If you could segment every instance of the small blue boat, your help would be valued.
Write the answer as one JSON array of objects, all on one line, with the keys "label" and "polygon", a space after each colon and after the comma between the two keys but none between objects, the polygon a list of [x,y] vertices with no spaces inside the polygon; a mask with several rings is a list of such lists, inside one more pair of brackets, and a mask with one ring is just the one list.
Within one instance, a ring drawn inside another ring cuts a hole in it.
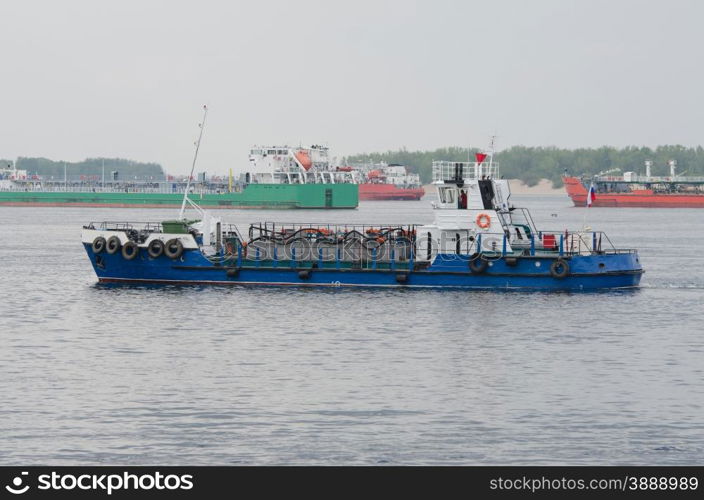
[{"label": "small blue boat", "polygon": [[547,231],[536,228],[528,210],[511,206],[508,181],[498,178],[498,164],[481,156],[477,162],[433,162],[433,177],[439,200],[433,205],[435,219],[432,224],[359,224],[337,225],[314,223],[252,223],[245,233],[202,210],[185,197],[200,213],[198,220],[179,219],[154,223],[104,222],[83,226],[82,241],[100,282],[104,283],[321,286],[330,287],[379,287],[477,289],[589,290],[638,287],[643,271],[636,250],[615,248],[604,233],[593,231]]}]

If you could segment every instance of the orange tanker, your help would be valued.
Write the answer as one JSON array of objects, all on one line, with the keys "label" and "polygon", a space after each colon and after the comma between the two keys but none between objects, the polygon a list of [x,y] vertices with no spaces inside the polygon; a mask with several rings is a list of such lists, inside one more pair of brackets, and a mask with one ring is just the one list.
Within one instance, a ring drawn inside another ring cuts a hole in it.
[{"label": "orange tanker", "polygon": [[615,176],[599,175],[592,178],[568,176],[563,177],[565,188],[575,206],[585,206],[587,202],[587,195],[590,187],[594,186],[595,196],[591,204],[598,207],[704,208],[704,177],[688,177],[676,175],[675,170],[676,162],[669,161],[670,176],[652,176],[650,171],[653,162],[646,162],[646,172],[644,176],[638,175],[634,172],[624,172],[622,176]]},{"label": "orange tanker", "polygon": [[[701,185],[692,187],[697,189],[678,188],[670,191],[650,188],[630,188],[626,185],[624,191],[614,191],[612,187],[627,183],[594,181],[596,195],[592,205],[598,207],[651,207],[674,208],[704,208],[704,191]],[[575,177],[564,177],[563,179],[567,193],[572,200],[575,206],[585,206],[590,180],[585,183],[582,179]]]},{"label": "orange tanker", "polygon": [[361,176],[359,183],[359,200],[420,200],[425,193],[424,189],[420,183],[419,174],[409,173],[403,165],[381,163],[369,165],[360,165],[356,167],[341,167],[337,169],[343,171],[356,170]]}]

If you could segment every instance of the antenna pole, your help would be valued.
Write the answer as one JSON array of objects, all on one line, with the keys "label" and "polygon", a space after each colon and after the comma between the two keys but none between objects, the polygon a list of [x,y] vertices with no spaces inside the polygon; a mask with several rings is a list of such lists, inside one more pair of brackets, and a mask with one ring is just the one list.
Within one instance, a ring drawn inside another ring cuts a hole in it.
[{"label": "antenna pole", "polygon": [[184,196],[179,214],[179,219],[183,219],[186,206],[187,202],[189,202],[188,195],[194,171],[201,142],[208,110],[206,105],[203,106],[204,113],[202,122],[199,124],[200,130],[199,136],[197,141],[193,159],[192,166],[184,194]]},{"label": "antenna pole", "polygon": [[497,136],[493,135],[490,140],[490,155],[489,172],[491,172],[491,167],[493,164],[493,158],[495,151],[495,140]]}]

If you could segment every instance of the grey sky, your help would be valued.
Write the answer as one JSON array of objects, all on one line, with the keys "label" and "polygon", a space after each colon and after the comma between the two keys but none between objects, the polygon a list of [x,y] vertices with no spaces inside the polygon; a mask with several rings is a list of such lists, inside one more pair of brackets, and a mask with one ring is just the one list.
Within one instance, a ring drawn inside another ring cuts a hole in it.
[{"label": "grey sky", "polygon": [[116,156],[161,163],[172,173],[188,172],[203,103],[210,108],[198,169],[221,173],[244,166],[249,145],[276,143],[327,143],[337,155],[399,148],[424,149],[447,145],[486,145],[488,135],[498,131],[500,149],[515,144],[565,146],[701,144],[704,118],[702,63],[704,4],[694,1],[390,1],[131,1],[40,1],[2,2],[0,42],[3,80],[0,95],[0,157],[39,156],[73,161],[96,156]]}]

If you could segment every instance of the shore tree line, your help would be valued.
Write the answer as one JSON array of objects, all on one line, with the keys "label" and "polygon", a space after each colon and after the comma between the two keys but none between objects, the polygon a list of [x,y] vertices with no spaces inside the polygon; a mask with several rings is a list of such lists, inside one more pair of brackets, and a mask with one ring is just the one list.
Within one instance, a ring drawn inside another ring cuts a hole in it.
[{"label": "shore tree line", "polygon": [[[69,176],[74,179],[79,176],[97,176],[101,178],[104,164],[106,179],[110,177],[112,171],[118,172],[119,179],[130,179],[134,178],[160,180],[165,176],[162,166],[156,163],[145,163],[119,158],[89,158],[79,162],[72,162],[56,161],[45,158],[35,157],[19,157],[14,163],[17,169],[26,170],[29,175],[37,175],[46,178],[60,179],[64,177],[64,165]],[[13,162],[7,162],[2,165],[6,166]]]},{"label": "shore tree line", "polygon": [[[689,147],[678,145],[664,145],[654,148],[629,146],[624,148],[605,147],[593,148],[565,149],[553,147],[537,147],[515,146],[496,153],[494,160],[500,162],[500,174],[506,178],[519,179],[531,186],[536,184],[542,179],[549,179],[555,187],[562,187],[562,175],[566,172],[571,175],[593,175],[603,172],[618,172],[632,171],[643,174],[645,170],[644,164],[647,159],[653,161],[652,175],[669,175],[668,161],[677,160],[677,173],[684,175],[704,175],[704,150],[703,146]],[[64,178],[64,163],[71,178],[78,176],[101,176],[104,163],[106,178],[114,171],[118,171],[120,179],[138,178],[160,180],[166,176],[161,164],[138,162],[121,158],[89,158],[80,162],[65,162],[36,157],[19,157],[16,161],[0,159],[0,166],[5,167],[14,163],[18,169],[27,170],[30,175],[36,174],[43,177]],[[424,184],[432,181],[432,160],[463,161],[474,161],[474,154],[480,150],[458,147],[444,147],[433,150],[421,151],[411,151],[405,148],[393,151],[359,154],[343,158],[342,164],[387,162],[405,165],[412,172],[419,173]]]},{"label": "shore tree line", "polygon": [[[677,160],[677,173],[685,175],[704,175],[704,150],[703,146],[689,147],[678,145],[665,145],[654,148],[629,146],[624,148],[618,148],[606,146],[595,148],[564,149],[553,147],[537,147],[515,146],[496,153],[495,158],[500,164],[500,172],[503,177],[519,179],[531,186],[536,184],[542,179],[549,179],[555,187],[562,187],[562,176],[566,171],[571,175],[592,175],[609,171],[620,172],[633,171],[644,175],[646,160],[653,160],[652,175],[669,175],[668,160]],[[394,151],[354,155],[344,158],[344,163],[377,163],[381,161],[405,165],[413,172],[419,173],[424,184],[432,181],[432,160],[463,161],[474,161],[474,154],[480,150],[457,147],[444,147],[429,151],[410,151],[404,148]]]}]

